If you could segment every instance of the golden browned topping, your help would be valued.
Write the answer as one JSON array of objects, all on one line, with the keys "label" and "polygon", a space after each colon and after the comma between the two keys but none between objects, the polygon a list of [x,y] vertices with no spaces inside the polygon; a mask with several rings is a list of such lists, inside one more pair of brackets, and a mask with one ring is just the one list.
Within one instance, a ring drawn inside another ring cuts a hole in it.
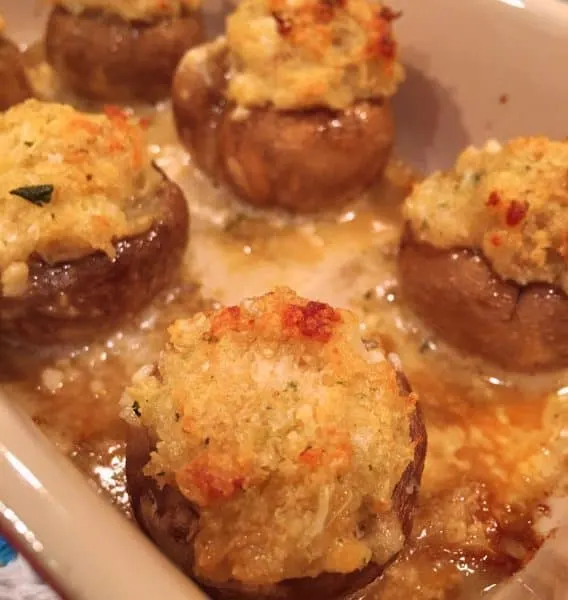
[{"label": "golden browned topping", "polygon": [[227,37],[231,60],[231,76],[227,95],[238,104],[245,107],[271,104],[279,109],[294,109],[321,106],[342,110],[358,100],[391,96],[396,90],[403,77],[403,67],[396,61],[397,45],[392,33],[392,21],[399,15],[374,0],[243,0],[227,21]]},{"label": "golden browned topping", "polygon": [[378,350],[367,351],[361,341],[357,319],[352,313],[298,297],[286,287],[235,306],[177,321],[169,330],[170,342],[155,371],[138,374],[125,398],[143,425],[155,432],[159,441],[145,472],[160,482],[174,484],[200,512],[199,532],[195,541],[195,571],[201,576],[217,583],[233,579],[249,584],[262,584],[328,572],[350,573],[373,561],[381,564],[401,548],[404,538],[391,501],[393,490],[414,455],[409,435],[409,416],[416,398],[401,396],[393,367]]},{"label": "golden browned topping", "polygon": [[404,213],[418,239],[440,248],[469,247],[481,249],[496,272],[502,277],[524,285],[530,282],[545,282],[557,285],[568,293],[568,141],[553,141],[543,137],[515,138],[503,146],[492,140],[481,150],[470,147],[460,155],[453,170],[446,173],[437,172],[416,186],[404,205]]},{"label": "golden browned topping", "polygon": [[164,18],[178,17],[196,9],[200,5],[200,0],[122,0],[118,1],[114,0],[53,0],[54,3],[65,8],[76,15],[86,11],[99,10],[109,13],[115,14],[127,20],[145,21],[149,21],[159,18]]},{"label": "golden browned topping", "polygon": [[29,100],[0,115],[0,269],[3,293],[7,295],[19,295],[24,291],[27,277],[27,261],[34,252],[49,262],[79,257],[95,250],[101,250],[113,256],[113,239],[141,231],[149,225],[149,215],[137,215],[137,205],[140,195],[146,193],[154,178],[147,153],[142,128],[118,109],[109,107],[104,115],[89,115],[81,113],[69,106]]}]

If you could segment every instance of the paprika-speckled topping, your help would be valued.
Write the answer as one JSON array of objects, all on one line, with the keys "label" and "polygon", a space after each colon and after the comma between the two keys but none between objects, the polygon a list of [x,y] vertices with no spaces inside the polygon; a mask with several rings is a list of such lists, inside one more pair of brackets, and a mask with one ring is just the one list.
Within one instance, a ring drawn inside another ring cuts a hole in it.
[{"label": "paprika-speckled topping", "polygon": [[502,146],[491,140],[481,150],[471,147],[461,153],[452,171],[435,173],[416,186],[406,201],[403,211],[416,239],[444,249],[467,247],[481,250],[497,274],[522,285],[532,282],[543,282],[554,284],[568,293],[568,141],[552,141],[544,137],[515,138]]},{"label": "paprika-speckled topping", "polygon": [[169,343],[156,366],[139,372],[124,398],[128,419],[149,428],[158,438],[157,448],[146,468],[146,474],[175,486],[199,512],[199,531],[194,541],[196,575],[217,583],[233,580],[252,585],[272,584],[283,579],[318,575],[324,572],[350,573],[373,561],[381,565],[401,548],[405,540],[392,501],[393,490],[415,454],[408,429],[417,398],[400,394],[395,370],[379,350],[368,351],[361,341],[358,321],[354,314],[296,296],[290,289],[282,288],[244,303],[175,322],[169,329]]},{"label": "paprika-speckled topping", "polygon": [[96,115],[82,113],[66,105],[29,100],[12,108],[0,116],[0,272],[2,276],[2,290],[5,295],[19,295],[25,291],[27,276],[26,263],[33,253],[50,262],[77,258],[100,249],[110,256],[114,254],[113,240],[139,232],[149,227],[151,216],[138,208],[140,199],[155,182],[156,176],[147,153],[144,133],[137,120],[129,117],[118,108],[108,107],[105,114]]},{"label": "paprika-speckled topping", "polygon": [[229,98],[244,107],[272,105],[278,109],[297,109],[315,107],[346,108],[358,100],[387,97],[393,95],[404,76],[403,68],[397,61],[397,44],[392,33],[392,23],[399,15],[389,8],[372,0],[243,0],[227,21],[227,39],[230,52],[231,71],[228,92]]}]

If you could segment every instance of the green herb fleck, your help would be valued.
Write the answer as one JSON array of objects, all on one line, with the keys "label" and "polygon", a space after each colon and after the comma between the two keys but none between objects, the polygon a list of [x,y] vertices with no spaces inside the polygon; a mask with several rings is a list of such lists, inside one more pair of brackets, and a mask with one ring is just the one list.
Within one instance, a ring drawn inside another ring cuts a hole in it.
[{"label": "green herb fleck", "polygon": [[34,146],[32,145],[35,144],[31,141],[24,141],[24,145],[28,147]]},{"label": "green herb fleck", "polygon": [[162,477],[166,475],[165,471],[161,471],[156,474],[156,475],[160,477]]},{"label": "green herb fleck", "polygon": [[132,404],[132,409],[136,416],[140,417],[141,415],[139,402],[138,401],[134,401]]},{"label": "green herb fleck", "polygon": [[42,184],[38,185],[21,187],[10,190],[10,194],[20,197],[32,203],[37,206],[42,206],[50,202],[54,188],[52,184]]},{"label": "green herb fleck", "polygon": [[209,446],[210,442],[210,438],[208,437],[206,437],[203,443],[204,443],[205,446]]},{"label": "green herb fleck", "polygon": [[175,412],[175,421],[178,422],[179,422],[179,421],[181,417],[181,415],[177,412]]},{"label": "green herb fleck", "polygon": [[290,381],[287,383],[286,390],[294,390],[294,391],[298,389],[298,383],[295,381]]},{"label": "green herb fleck", "polygon": [[344,380],[336,380],[335,384],[336,383],[338,385],[344,386],[346,385],[346,381]]}]

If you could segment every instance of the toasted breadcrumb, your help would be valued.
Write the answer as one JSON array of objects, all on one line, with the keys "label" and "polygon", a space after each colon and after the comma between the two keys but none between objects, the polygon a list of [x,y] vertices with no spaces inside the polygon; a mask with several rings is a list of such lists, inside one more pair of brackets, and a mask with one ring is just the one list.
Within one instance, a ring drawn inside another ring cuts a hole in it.
[{"label": "toasted breadcrumb", "polygon": [[503,146],[492,140],[482,149],[469,147],[459,156],[454,168],[447,173],[437,172],[416,186],[405,203],[404,212],[416,238],[440,248],[469,247],[482,250],[495,272],[503,278],[525,285],[531,282],[544,282],[556,285],[568,293],[568,141],[554,141],[544,137],[515,138]]},{"label": "toasted breadcrumb", "polygon": [[397,61],[397,45],[392,32],[392,22],[398,15],[386,7],[372,0],[243,0],[227,21],[227,39],[230,50],[231,70],[227,96],[239,105],[247,107],[271,104],[278,109],[299,109],[313,107],[329,107],[333,109],[344,109],[358,100],[393,96],[404,75],[403,68]]},{"label": "toasted breadcrumb", "polygon": [[149,214],[142,214],[137,204],[141,195],[147,192],[155,177],[148,158],[142,128],[117,108],[107,107],[107,114],[89,115],[81,113],[69,106],[29,100],[0,115],[0,201],[2,208],[0,219],[0,272],[4,284],[16,272],[14,265],[25,264],[33,253],[50,262],[76,258],[99,249],[112,256],[114,252],[113,240],[142,231],[149,226]]},{"label": "toasted breadcrumb", "polygon": [[198,8],[201,0],[84,0],[51,0],[55,4],[61,6],[75,14],[80,14],[86,11],[99,10],[122,17],[123,19],[137,21],[150,21],[160,18],[166,18],[179,17]]},{"label": "toasted breadcrumb", "polygon": [[200,513],[199,532],[195,540],[195,572],[204,579],[219,582],[235,580],[248,584],[270,584],[288,578],[315,576],[324,572],[349,573],[373,561],[381,565],[401,548],[405,540],[391,501],[393,491],[413,457],[414,447],[409,437],[410,413],[414,410],[415,396],[401,396],[394,369],[380,351],[368,352],[361,341],[358,322],[352,313],[298,297],[285,287],[268,294],[218,311],[175,322],[169,329],[170,340],[155,369],[140,371],[126,395],[132,417],[158,435],[157,450],[146,467],[146,474],[176,486]]}]

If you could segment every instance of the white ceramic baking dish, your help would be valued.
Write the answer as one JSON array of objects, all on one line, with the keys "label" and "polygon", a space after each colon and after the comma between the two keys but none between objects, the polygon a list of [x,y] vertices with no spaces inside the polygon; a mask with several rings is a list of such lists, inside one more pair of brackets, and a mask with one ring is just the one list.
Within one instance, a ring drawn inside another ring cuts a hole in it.
[{"label": "white ceramic baking dish", "polygon": [[[408,69],[408,80],[395,100],[400,155],[424,171],[449,165],[457,152],[467,144],[481,142],[490,137],[504,139],[515,135],[544,134],[559,138],[567,135],[568,79],[564,76],[568,58],[568,5],[560,0],[400,0],[392,3],[406,12],[399,28],[403,59]],[[141,535],[108,506],[4,395],[0,393],[0,527],[62,595],[75,600],[150,599],[166,597],[170,600],[205,597],[178,573]],[[501,600],[558,600],[568,597],[568,531],[561,508],[556,516],[559,529],[523,573],[493,592]],[[7,17],[10,35],[24,45],[38,38],[45,18],[46,4],[33,0],[0,0],[0,8]],[[207,23],[211,33],[220,29],[224,7],[219,0],[206,1]]]}]

